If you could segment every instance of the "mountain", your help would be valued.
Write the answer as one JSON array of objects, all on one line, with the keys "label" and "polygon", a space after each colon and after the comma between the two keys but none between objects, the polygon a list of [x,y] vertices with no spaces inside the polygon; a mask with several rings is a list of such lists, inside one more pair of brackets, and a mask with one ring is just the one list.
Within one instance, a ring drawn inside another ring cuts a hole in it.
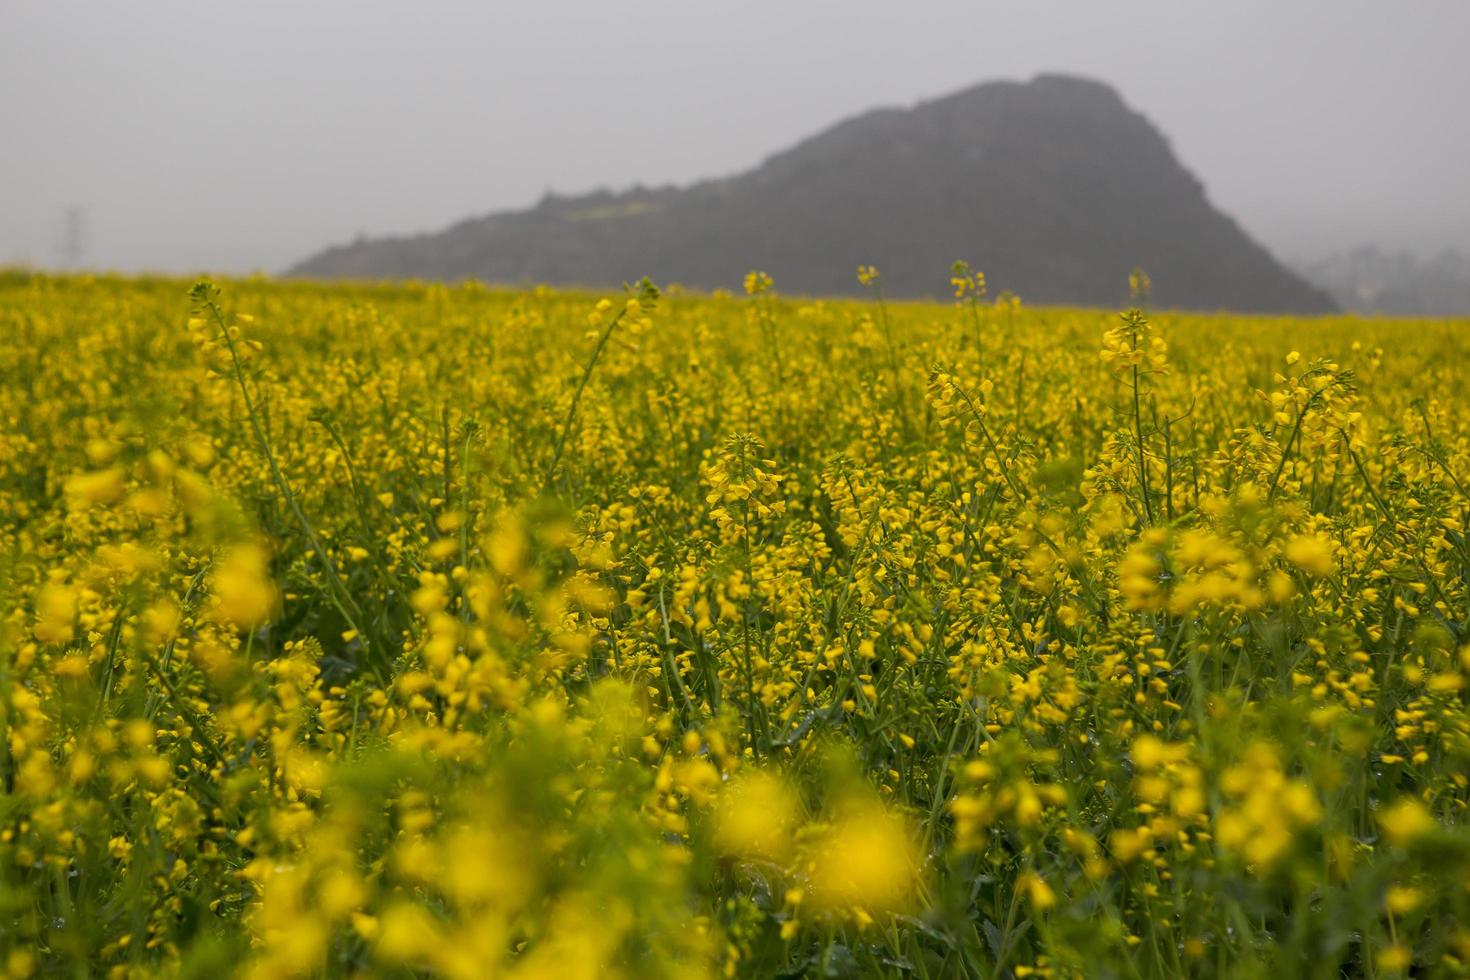
[{"label": "mountain", "polygon": [[1328,293],[1343,308],[1365,313],[1381,313],[1400,316],[1470,317],[1470,259],[1457,250],[1447,249],[1429,259],[1401,251],[1386,251],[1371,245],[1321,259],[1297,264],[1296,268],[1302,276]]},{"label": "mountain", "polygon": [[843,121],[736,176],[676,187],[547,197],[531,208],[470,219],[436,234],[368,240],[329,249],[294,266],[287,275],[321,278],[481,279],[493,282],[610,285],[643,277],[699,288],[736,287],[749,269],[768,270],[787,293],[841,294],[858,292],[857,265],[876,264],[888,295],[930,298],[947,294],[950,265],[961,258],[986,275],[992,293],[1009,289],[1030,303],[1112,305],[1126,301],[1128,272],[1140,265],[1154,281],[1154,304],[1199,309],[1313,313],[1334,310],[1332,300],[1291,273],[1208,201],[1201,183],[1182,166],[1159,131],[1103,83],[1045,74],[1027,83],[991,82],[905,109],[877,109]]}]

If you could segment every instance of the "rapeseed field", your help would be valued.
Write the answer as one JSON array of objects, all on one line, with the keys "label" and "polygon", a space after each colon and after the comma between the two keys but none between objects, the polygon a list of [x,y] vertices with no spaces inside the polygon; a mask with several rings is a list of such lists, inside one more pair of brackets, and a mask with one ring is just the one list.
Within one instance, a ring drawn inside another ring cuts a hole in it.
[{"label": "rapeseed field", "polygon": [[956,264],[954,304],[885,303],[880,269],[857,270],[869,301],[786,300],[757,272],[740,295],[693,296],[643,283],[611,295],[439,285],[355,286],[5,275],[0,295],[0,975],[92,977],[1214,977],[1463,976],[1470,972],[1470,492],[1470,323],[1188,315],[1150,310],[1142,274],[1128,311],[1036,309],[986,295],[980,272]]}]

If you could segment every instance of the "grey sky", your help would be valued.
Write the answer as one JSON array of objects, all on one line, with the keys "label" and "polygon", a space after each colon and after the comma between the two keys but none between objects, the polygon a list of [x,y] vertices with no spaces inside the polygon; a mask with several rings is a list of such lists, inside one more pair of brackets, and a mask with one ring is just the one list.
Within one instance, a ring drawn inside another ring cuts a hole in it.
[{"label": "grey sky", "polygon": [[835,120],[876,105],[901,105],[986,80],[1060,70],[1100,78],[1161,127],[1217,203],[1282,256],[1306,256],[1366,242],[1423,249],[1470,245],[1470,8],[1468,0],[1346,0],[882,2],[644,0],[451,3],[426,0],[133,0],[0,0],[0,262],[56,263],[68,205],[85,209],[90,264],[128,270],[275,270],[329,243],[367,234],[434,230],[465,216],[532,204],[544,191],[676,182],[738,171]]}]

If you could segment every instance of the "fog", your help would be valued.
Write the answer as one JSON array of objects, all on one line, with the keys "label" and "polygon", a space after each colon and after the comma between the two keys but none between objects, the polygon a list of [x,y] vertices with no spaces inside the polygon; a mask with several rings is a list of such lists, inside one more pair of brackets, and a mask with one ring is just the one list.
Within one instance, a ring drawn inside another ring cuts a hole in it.
[{"label": "fog", "polygon": [[467,216],[534,203],[544,192],[680,182],[739,171],[840,118],[880,105],[903,105],[987,80],[1061,71],[1105,80],[1162,129],[1216,202],[1281,257],[1309,257],[1362,243],[1427,251],[1453,245],[1470,251],[1470,4],[1457,0],[1389,4],[1340,0],[1082,3],[674,2],[385,2],[381,0],[95,3],[5,0],[0,3],[0,262],[179,272],[277,270],[325,245],[357,236],[434,230]]}]

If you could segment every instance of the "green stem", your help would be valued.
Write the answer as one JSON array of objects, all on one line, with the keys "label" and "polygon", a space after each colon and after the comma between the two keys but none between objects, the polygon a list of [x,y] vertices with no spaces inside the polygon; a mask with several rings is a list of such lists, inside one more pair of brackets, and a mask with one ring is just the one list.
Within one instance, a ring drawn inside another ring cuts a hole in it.
[{"label": "green stem", "polygon": [[361,635],[360,622],[363,614],[343,585],[334,563],[328,555],[313,526],[301,508],[277,461],[269,439],[259,421],[259,414],[245,377],[236,342],[224,320],[222,310],[209,292],[196,287],[197,295],[203,306],[211,315],[220,329],[231,358],[234,377],[246,409],[248,419],[275,486],[304,533],[331,586],[329,593],[331,599],[350,627]]},{"label": "green stem", "polygon": [[564,451],[566,442],[574,422],[581,397],[600,358],[615,329],[627,313],[626,307],[609,321],[601,335],[585,366],[559,430],[551,459],[543,478],[545,483],[549,484]]}]

